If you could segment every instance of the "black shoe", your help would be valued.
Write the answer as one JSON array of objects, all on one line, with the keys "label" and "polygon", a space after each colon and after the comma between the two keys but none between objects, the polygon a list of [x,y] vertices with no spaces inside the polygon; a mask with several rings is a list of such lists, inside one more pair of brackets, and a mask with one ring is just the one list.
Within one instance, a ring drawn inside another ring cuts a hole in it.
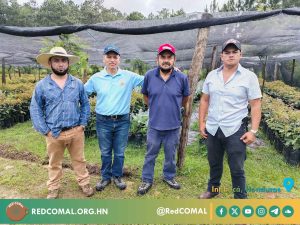
[{"label": "black shoe", "polygon": [[218,192],[211,192],[207,191],[203,193],[197,198],[202,199],[209,199],[213,198],[219,194]]},{"label": "black shoe", "polygon": [[142,195],[146,194],[150,189],[152,187],[152,183],[142,182],[142,183],[139,187],[137,191],[137,194]]},{"label": "black shoe", "polygon": [[113,181],[117,187],[121,190],[122,190],[126,189],[127,185],[126,184],[121,178],[122,177],[113,177]]},{"label": "black shoe", "polygon": [[110,178],[109,180],[102,180],[96,184],[96,189],[97,191],[101,191],[105,189],[105,187],[109,185],[111,182]]},{"label": "black shoe", "polygon": [[171,187],[171,188],[176,189],[180,189],[181,188],[180,184],[175,181],[174,179],[170,180],[168,180],[164,178],[163,181]]}]

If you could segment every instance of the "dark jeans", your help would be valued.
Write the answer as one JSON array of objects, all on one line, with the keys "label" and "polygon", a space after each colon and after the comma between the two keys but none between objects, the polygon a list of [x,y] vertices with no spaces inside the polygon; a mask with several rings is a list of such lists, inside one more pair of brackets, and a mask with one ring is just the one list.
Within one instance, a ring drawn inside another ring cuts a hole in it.
[{"label": "dark jeans", "polygon": [[208,158],[210,169],[210,178],[208,184],[207,191],[214,192],[219,192],[220,182],[222,176],[223,168],[223,163],[224,153],[226,150],[228,158],[228,162],[231,174],[232,182],[232,186],[234,194],[234,198],[240,199],[247,198],[246,187],[246,182],[244,170],[244,162],[246,159],[246,145],[240,138],[246,131],[246,127],[243,123],[238,131],[229,137],[225,137],[221,129],[219,127],[214,137],[208,133],[207,144],[208,154]]},{"label": "dark jeans", "polygon": [[[101,154],[102,165],[101,168],[102,179],[106,180],[111,179],[112,176],[116,177],[120,177],[122,176],[124,160],[124,155],[125,149],[127,145],[129,129],[130,125],[130,118],[129,113],[117,119],[113,119],[97,114],[96,117],[96,125],[98,141]],[[112,163],[112,149],[114,156]]]},{"label": "dark jeans", "polygon": [[176,174],[176,165],[175,158],[178,142],[179,144],[179,132],[180,128],[172,130],[161,131],[153,129],[149,127],[147,134],[147,152],[145,158],[142,174],[142,180],[145,182],[152,183],[153,181],[155,162],[162,144],[163,144],[164,148],[164,154],[165,156],[163,172],[164,178],[168,180],[172,180]]}]

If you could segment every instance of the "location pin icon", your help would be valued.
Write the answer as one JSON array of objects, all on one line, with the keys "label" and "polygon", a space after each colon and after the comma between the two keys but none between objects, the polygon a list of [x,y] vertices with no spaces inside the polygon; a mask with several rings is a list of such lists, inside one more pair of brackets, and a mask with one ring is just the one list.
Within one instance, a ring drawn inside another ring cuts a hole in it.
[{"label": "location pin icon", "polygon": [[291,178],[284,178],[283,183],[283,185],[287,192],[290,192],[294,185],[294,180]]}]

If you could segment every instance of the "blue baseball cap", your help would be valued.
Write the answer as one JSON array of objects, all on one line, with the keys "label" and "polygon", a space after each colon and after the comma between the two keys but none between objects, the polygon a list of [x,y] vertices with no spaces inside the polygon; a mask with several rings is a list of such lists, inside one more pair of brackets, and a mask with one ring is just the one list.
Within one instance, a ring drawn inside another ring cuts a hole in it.
[{"label": "blue baseball cap", "polygon": [[104,54],[108,54],[109,52],[113,52],[117,54],[118,55],[120,55],[120,51],[118,47],[112,44],[107,45],[104,49]]}]

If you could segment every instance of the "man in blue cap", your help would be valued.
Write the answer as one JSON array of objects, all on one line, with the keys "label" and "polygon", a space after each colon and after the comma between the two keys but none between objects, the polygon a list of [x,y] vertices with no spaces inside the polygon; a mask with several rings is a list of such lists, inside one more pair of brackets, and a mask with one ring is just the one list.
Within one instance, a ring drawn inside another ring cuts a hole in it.
[{"label": "man in blue cap", "polygon": [[[126,183],[121,178],[123,174],[124,154],[127,143],[130,124],[130,105],[132,90],[138,86],[142,86],[144,77],[132,72],[125,70],[119,69],[120,59],[120,51],[118,47],[110,44],[104,48],[103,62],[105,66],[103,70],[95,74],[89,79],[85,85],[85,88],[88,95],[96,93],[97,97],[96,108],[96,125],[98,141],[101,154],[101,159],[102,163],[101,170],[102,180],[96,184],[96,191],[102,191],[106,186],[110,184],[112,179],[117,187],[121,190],[126,189]],[[112,160],[112,155],[114,156]]]}]

